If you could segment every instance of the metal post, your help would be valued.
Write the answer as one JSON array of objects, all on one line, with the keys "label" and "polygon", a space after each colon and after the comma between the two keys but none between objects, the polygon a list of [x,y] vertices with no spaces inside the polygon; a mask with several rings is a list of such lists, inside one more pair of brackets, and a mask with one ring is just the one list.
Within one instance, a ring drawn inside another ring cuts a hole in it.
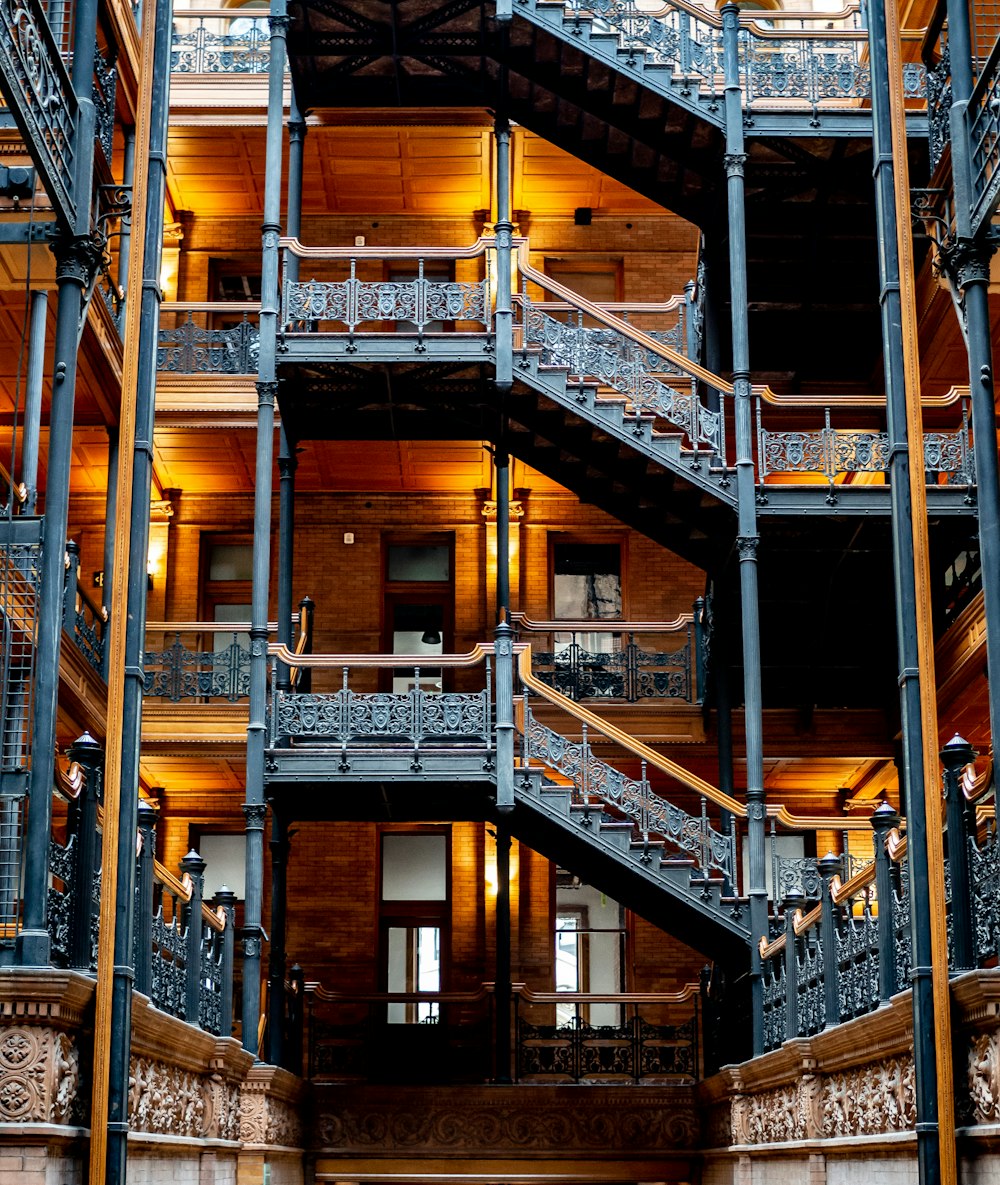
[{"label": "metal post", "polygon": [[513,363],[512,328],[513,317],[511,287],[512,283],[511,257],[513,226],[511,219],[510,174],[510,126],[505,116],[498,115],[494,125],[497,156],[497,220],[495,224],[495,238],[497,258],[497,285],[495,315],[496,355],[496,387],[501,396],[511,391]]},{"label": "metal post", "polygon": [[502,812],[514,809],[514,734],[513,703],[513,656],[512,631],[508,623],[510,604],[509,569],[509,456],[500,441],[495,449],[497,560],[496,591],[498,624],[495,630],[496,690],[497,806]]},{"label": "metal post", "polygon": [[825,1028],[837,1027],[840,1019],[839,968],[837,950],[837,925],[832,894],[832,880],[843,873],[841,858],[830,852],[819,861],[818,868],[823,879],[820,930],[823,960]]},{"label": "metal post", "polygon": [[937,780],[927,760],[937,734],[926,547],[926,516],[919,397],[919,377],[909,227],[909,194],[896,10],[882,0],[871,0],[868,9],[868,40],[871,77],[876,222],[879,242],[880,296],[886,392],[897,642],[904,764],[903,790],[908,824],[908,857],[910,873],[913,1012],[918,1177],[921,1185],[951,1185],[956,1179],[951,1072],[937,1064],[950,1061],[950,1009],[946,999],[935,1000],[935,961],[946,977],[947,951],[942,952],[932,916],[931,876],[936,883],[943,870],[938,855],[931,859],[928,842],[941,843],[928,826],[935,816],[928,811],[928,779]]},{"label": "metal post", "polygon": [[137,806],[137,823],[141,841],[137,873],[135,955],[135,990],[148,997],[152,995],[152,930],[154,873],[157,811],[148,801],[143,800]]},{"label": "metal post", "polygon": [[22,463],[22,479],[26,489],[26,498],[23,510],[25,514],[32,515],[36,513],[40,431],[41,421],[48,292],[41,290],[32,290],[30,297],[29,344]]},{"label": "metal post", "polygon": [[[279,479],[278,594],[277,641],[292,649],[292,599],[294,556],[294,516],[296,459],[294,445],[289,439],[283,422],[279,434],[279,446],[278,465]],[[291,688],[290,669],[287,663],[278,662],[276,672],[278,689],[288,692]]]},{"label": "metal post", "polygon": [[267,632],[270,568],[272,468],[275,404],[277,393],[276,357],[279,309],[279,253],[284,75],[288,21],[285,0],[272,0],[270,14],[270,60],[265,162],[264,216],[262,230],[262,273],[254,523],[250,684],[245,815],[247,844],[245,916],[243,936],[243,1004],[242,1033],[243,1047],[252,1054],[258,1053],[262,929],[263,831],[266,808],[264,798],[267,689]]},{"label": "metal post", "polygon": [[[301,222],[304,144],[308,126],[298,106],[293,84],[291,91],[290,109],[287,123],[289,140],[286,228],[287,236],[294,238],[301,238]],[[299,257],[289,251],[285,258],[285,281],[296,282],[299,278]]]},{"label": "metal post", "polygon": [[285,1034],[285,945],[286,923],[287,869],[289,844],[287,820],[282,812],[272,808],[270,849],[271,853],[271,923],[268,982],[268,1058],[272,1065],[284,1066],[286,1061]]},{"label": "metal post", "polygon": [[289,971],[288,1048],[286,1052],[287,1069],[300,1077],[302,1073],[303,1057],[304,1013],[303,1009],[304,997],[304,974],[300,965],[295,963]]},{"label": "metal post", "polygon": [[202,909],[205,862],[197,851],[191,850],[179,863],[180,870],[189,876],[192,888],[190,900],[182,907],[182,925],[186,933],[185,1020],[190,1024],[198,1026],[200,1018],[200,1000],[202,976],[201,969],[201,953],[203,932]]},{"label": "metal post", "polygon": [[798,940],[795,931],[795,913],[803,909],[806,903],[804,895],[796,890],[790,890],[784,900],[785,922],[785,949],[784,953],[785,973],[785,1039],[790,1040],[798,1036]]},{"label": "metal post", "polygon": [[226,920],[226,925],[223,935],[223,948],[221,974],[220,1027],[220,1036],[227,1037],[231,1035],[233,1024],[233,992],[235,905],[237,899],[235,893],[227,887],[223,886],[217,892],[214,899],[214,904],[223,908]]},{"label": "metal post", "polygon": [[511,836],[505,820],[502,816],[496,827],[496,854],[498,882],[496,904],[496,970],[495,995],[496,1007],[495,1054],[495,1082],[502,1084],[511,1082],[511,997],[512,993],[511,974],[510,856]]},{"label": "metal post", "polygon": [[903,985],[897,984],[894,952],[895,942],[892,902],[893,889],[890,859],[886,846],[890,830],[899,827],[900,817],[888,802],[884,802],[872,813],[871,824],[874,834],[874,848],[876,867],[876,893],[878,902],[879,978],[880,1003],[887,1003]]},{"label": "metal post", "polygon": [[[954,188],[955,239],[942,253],[962,293],[966,324],[973,435],[975,442],[994,442],[997,437],[989,299],[990,260],[995,248],[988,231],[978,242],[973,237],[971,221],[973,200],[972,159],[967,106],[973,90],[971,31],[969,5],[947,0],[947,16],[952,105],[950,114],[952,172]],[[976,494],[986,635],[988,689],[991,737],[1000,737],[1000,477],[996,447],[975,447]]]},{"label": "metal post", "polygon": [[[298,604],[300,617],[299,629],[305,633],[305,641],[303,654],[308,655],[313,653],[313,624],[315,605],[310,597],[304,596]],[[299,692],[306,693],[311,692],[312,669],[308,667],[301,667],[297,684]]]},{"label": "metal post", "polygon": [[744,199],[744,166],[746,161],[738,52],[738,5],[730,2],[722,7],[725,80],[726,150],[732,325],[732,340],[738,519],[737,550],[740,564],[748,818],[750,935],[751,939],[751,986],[754,1029],[753,1054],[763,1053],[763,999],[758,941],[767,935],[767,901],[764,842],[765,796],[763,776],[763,741],[757,557],[759,540],[757,528],[749,358],[746,235]]},{"label": "metal post", "polygon": [[82,767],[85,778],[79,797],[71,806],[68,824],[69,829],[76,837],[75,882],[73,888],[74,911],[70,936],[70,967],[88,970],[93,961],[92,940],[92,926],[94,915],[93,889],[98,847],[97,816],[101,793],[101,779],[103,763],[103,749],[90,734],[85,732],[68,750],[68,758]]},{"label": "metal post", "polygon": [[951,883],[951,913],[953,925],[953,961],[949,970],[954,974],[975,968],[977,964],[973,925],[969,852],[966,825],[967,815],[961,781],[961,771],[975,759],[975,751],[965,739],[957,734],[943,748],[940,755],[944,770],[943,778],[947,821],[947,852]]}]

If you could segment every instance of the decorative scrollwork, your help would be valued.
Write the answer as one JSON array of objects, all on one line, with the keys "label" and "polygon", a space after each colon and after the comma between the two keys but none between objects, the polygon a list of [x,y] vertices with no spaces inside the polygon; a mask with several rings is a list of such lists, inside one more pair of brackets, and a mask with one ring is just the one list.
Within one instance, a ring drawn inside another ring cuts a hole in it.
[{"label": "decorative scrollwork", "polygon": [[157,369],[162,372],[193,374],[215,373],[224,374],[256,374],[258,370],[259,344],[259,329],[244,313],[242,320],[232,327],[220,329],[205,329],[194,322],[193,314],[189,312],[185,321],[173,329],[159,329],[158,334]]},{"label": "decorative scrollwork", "polygon": [[234,13],[232,17],[203,16],[176,21],[171,48],[171,72],[176,73],[258,75],[268,73],[270,60],[270,36],[266,15],[252,18]]},{"label": "decorative scrollwork", "polygon": [[338,744],[366,743],[372,741],[420,743],[432,739],[473,739],[487,743],[490,729],[488,693],[433,693],[415,688],[405,693],[378,692],[358,694],[346,688],[338,692],[317,694],[278,692],[276,696],[275,727],[277,735],[294,738],[323,738]]},{"label": "decorative scrollwork", "polygon": [[312,280],[304,283],[287,282],[284,289],[283,316],[286,323],[335,321],[345,325],[352,333],[360,323],[382,322],[399,325],[420,333],[434,330],[439,323],[461,321],[488,325],[490,313],[488,284],[486,280],[475,282],[440,281],[420,276],[412,280],[379,282],[357,280],[352,262],[352,274],[347,280],[324,282]]}]

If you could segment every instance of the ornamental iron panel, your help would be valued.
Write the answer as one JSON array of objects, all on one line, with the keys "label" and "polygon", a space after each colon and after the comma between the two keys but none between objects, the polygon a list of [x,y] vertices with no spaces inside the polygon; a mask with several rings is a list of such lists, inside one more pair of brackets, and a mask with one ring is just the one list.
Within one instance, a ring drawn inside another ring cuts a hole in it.
[{"label": "ornamental iron panel", "polygon": [[151,921],[153,963],[152,968],[152,1001],[158,1009],[183,1020],[185,1013],[187,968],[187,928],[182,928],[179,903],[172,897],[172,909],[169,918],[165,916],[161,889],[161,901]]},{"label": "ornamental iron panel", "polygon": [[64,967],[70,964],[70,935],[74,903],[74,889],[77,849],[77,838],[74,834],[64,846],[52,839],[49,848],[49,872],[50,882],[47,893],[47,926],[51,942],[51,958],[55,965]]},{"label": "ornamental iron panel", "polygon": [[231,16],[204,15],[191,17],[179,10],[175,15],[171,52],[171,70],[175,73],[258,75],[268,74],[270,58],[270,34],[266,16],[249,17],[245,12],[234,11]]},{"label": "ornamental iron panel", "polygon": [[927,72],[927,93],[929,156],[929,172],[932,177],[951,139],[950,112],[952,104],[952,85],[950,71],[950,47],[945,39],[942,44],[940,61]]},{"label": "ornamental iron panel", "polygon": [[785,966],[783,952],[761,961],[763,1044],[765,1051],[778,1048],[785,1041],[786,1031],[785,1015],[786,1011]]},{"label": "ornamental iron panel", "polygon": [[31,154],[63,229],[75,229],[77,219],[77,202],[73,192],[75,169],[75,133],[78,108],[72,85],[44,11],[37,0],[0,0],[0,92]]},{"label": "ornamental iron panel", "polygon": [[283,319],[285,324],[334,321],[344,324],[352,334],[359,325],[375,322],[395,325],[405,331],[424,334],[444,322],[468,321],[490,327],[489,275],[483,281],[461,282],[426,278],[423,274],[423,261],[418,261],[418,276],[412,280],[380,281],[360,281],[356,275],[356,261],[351,259],[349,279],[338,281],[285,282],[283,297]]},{"label": "ornamental iron panel", "polygon": [[818,900],[822,891],[823,880],[814,857],[783,857],[777,853],[774,841],[775,836],[772,828],[772,882],[774,889],[774,900],[781,902],[791,893],[797,892],[810,901]]},{"label": "ornamental iron panel", "polygon": [[877,922],[866,905],[857,917],[849,910],[834,928],[834,936],[839,977],[840,1007],[840,1020],[847,1020],[875,1010],[880,1003],[878,966],[880,957]]},{"label": "ornamental iron panel", "polygon": [[611,699],[634,703],[649,699],[678,699],[690,702],[692,697],[690,631],[688,625],[688,642],[675,651],[645,651],[637,645],[632,634],[623,648],[605,652],[588,650],[579,643],[575,631],[570,643],[555,651],[532,651],[532,671],[540,680],[574,701],[586,699]]},{"label": "ornamental iron panel", "polygon": [[249,697],[250,677],[250,650],[239,641],[243,635],[234,632],[231,642],[216,649],[191,649],[181,639],[181,633],[176,633],[174,643],[163,651],[146,650],[144,656],[143,691],[146,696],[165,699],[176,703],[188,698],[206,701],[221,700],[233,702]]},{"label": "ornamental iron panel", "polygon": [[1000,951],[1000,845],[994,826],[987,834],[981,847],[973,837],[969,837],[970,861],[970,877],[976,958],[982,964],[996,958]]},{"label": "ornamental iron panel", "polygon": [[223,934],[203,922],[200,949],[199,1003],[199,1028],[216,1035],[221,1035],[224,980]]},{"label": "ornamental iron panel", "polygon": [[536,719],[526,703],[525,708],[525,753],[558,771],[573,782],[577,801],[586,804],[596,800],[628,817],[638,828],[644,843],[652,836],[660,837],[684,854],[693,858],[696,869],[706,876],[717,872],[735,884],[734,837],[714,829],[707,819],[707,803],[702,799],[700,816],[690,814],[653,791],[647,778],[633,779],[594,756],[584,735],[582,743],[571,742]]},{"label": "ornamental iron panel", "polygon": [[229,328],[213,329],[203,327],[195,322],[193,313],[189,311],[184,322],[173,328],[160,328],[158,332],[157,369],[161,372],[188,374],[254,374],[258,373],[259,327],[249,320],[245,313],[237,324]]},{"label": "ornamental iron panel", "polygon": [[573,380],[582,383],[589,380],[611,388],[628,397],[636,415],[650,414],[663,419],[687,436],[693,446],[706,445],[722,457],[725,448],[723,415],[706,408],[697,396],[695,381],[677,375],[690,385],[690,392],[685,394],[664,382],[658,376],[668,371],[668,361],[645,350],[627,334],[611,328],[594,329],[579,323],[585,314],[579,309],[574,321],[563,321],[543,311],[523,294],[521,304],[524,319],[523,334],[524,345],[540,347],[542,365],[566,368]]},{"label": "ornamental iron panel", "polygon": [[[819,429],[795,431],[768,431],[762,425],[760,402],[758,398],[758,467],[761,480],[772,474],[787,473],[806,473],[824,476],[832,484],[836,478],[856,473],[889,473],[890,441],[887,432],[837,429],[830,425],[830,408],[824,410],[825,426]],[[969,484],[974,482],[974,457],[969,435],[967,415],[963,408],[961,427],[954,432],[933,432],[924,434],[924,470],[929,475],[946,475],[951,482]]]},{"label": "ornamental iron panel", "polygon": [[117,79],[117,71],[113,58],[105,60],[99,49],[95,56],[95,71],[92,89],[92,96],[96,113],[96,140],[103,153],[106,164],[110,169],[112,162],[115,115],[115,103]]},{"label": "ornamental iron panel", "polygon": [[19,929],[20,919],[22,863],[22,846],[26,796],[22,794],[0,794],[0,949],[11,946]]},{"label": "ornamental iron panel", "polygon": [[824,993],[823,950],[824,937],[819,928],[815,928],[795,944],[797,948],[795,953],[796,975],[797,1015],[799,1035],[806,1036],[812,1035],[822,1030],[826,1023],[826,1014]]}]

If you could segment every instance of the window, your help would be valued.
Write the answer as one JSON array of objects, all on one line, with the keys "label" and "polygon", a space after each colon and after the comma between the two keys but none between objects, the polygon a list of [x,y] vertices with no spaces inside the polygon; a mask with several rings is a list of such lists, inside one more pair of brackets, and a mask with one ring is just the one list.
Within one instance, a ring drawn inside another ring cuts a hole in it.
[{"label": "window", "polygon": [[597,260],[587,260],[545,259],[544,269],[547,276],[590,302],[603,305],[622,301],[622,265],[620,261]]},{"label": "window", "polygon": [[[555,992],[605,994],[616,994],[622,992],[625,942],[624,910],[616,901],[562,870],[557,870],[554,946]],[[620,1006],[610,1003],[578,1004],[574,1002],[556,1005],[557,1024],[572,1025],[577,1017],[591,1025],[614,1025],[619,1023]]]},{"label": "window", "polygon": [[[622,545],[620,541],[601,543],[580,542],[555,539],[551,546],[552,592],[553,618],[557,620],[578,621],[616,620],[622,617]],[[618,635],[604,631],[578,631],[554,633],[553,647],[557,663],[578,659],[582,656],[609,653],[615,649]]]},{"label": "window", "polygon": [[[428,666],[420,666],[420,688],[426,691],[442,691],[444,686],[443,669],[430,664],[434,657],[453,648],[453,535],[438,534],[404,539],[386,539],[384,551],[384,649],[389,653],[428,656]],[[417,684],[415,667],[394,669],[391,690],[403,694]]]},{"label": "window", "polygon": [[[450,914],[449,853],[450,834],[446,829],[428,830],[417,832],[386,832],[381,835],[381,933],[385,991],[406,994],[443,991],[445,982],[445,952]],[[386,1020],[388,1024],[437,1024],[440,1020],[440,1005],[435,1001],[400,1001],[387,1004]]]}]

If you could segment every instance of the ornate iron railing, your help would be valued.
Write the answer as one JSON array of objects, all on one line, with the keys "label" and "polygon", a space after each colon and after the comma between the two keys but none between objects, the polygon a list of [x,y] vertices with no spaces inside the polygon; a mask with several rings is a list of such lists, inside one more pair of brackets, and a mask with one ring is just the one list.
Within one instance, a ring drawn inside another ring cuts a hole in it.
[{"label": "ornate iron railing", "polygon": [[[250,672],[249,622],[148,622],[147,626],[143,690],[144,695],[176,703],[186,700],[236,702],[248,697]],[[300,604],[300,612],[292,614],[292,625],[297,628],[295,653],[310,653],[312,644],[313,603],[307,596]],[[277,622],[268,622],[269,633],[277,632]]]},{"label": "ornate iron railing", "polygon": [[[701,687],[696,690],[694,672],[699,666],[699,648],[701,637],[700,600],[694,614],[682,614],[672,622],[552,621],[536,622],[517,612],[510,616],[515,628],[532,636],[548,635],[552,650],[535,650],[536,642],[532,641],[532,670],[539,679],[574,701],[589,699],[613,700],[634,703],[650,699],[678,699],[689,703],[701,698]],[[662,639],[661,648],[657,648],[654,639]]]},{"label": "ornate iron railing", "polygon": [[[807,106],[815,111],[822,104],[854,104],[871,96],[871,82],[867,59],[867,38],[857,6],[835,12],[748,13],[742,16],[739,34],[740,79],[746,108],[778,100],[782,106]],[[683,95],[698,94],[716,111],[723,82],[722,20],[715,14],[679,0],[671,0],[659,9],[640,8],[634,0],[567,0],[565,22],[573,34],[582,38],[588,32],[617,35],[619,53],[630,67],[641,57],[646,65],[670,69],[673,83]],[[923,96],[925,71],[921,63],[907,62],[904,66],[904,83],[908,97]]]},{"label": "ornate iron railing", "polygon": [[336,692],[307,693],[282,690],[273,674],[270,738],[272,748],[287,740],[315,740],[347,748],[359,745],[404,743],[418,753],[421,746],[449,741],[478,742],[488,748],[492,739],[492,688],[490,655],[485,656],[485,687],[480,691],[460,693],[426,689],[427,671],[440,665],[436,657],[398,656],[393,663],[400,669],[406,669],[413,686],[405,692],[356,692],[349,687],[351,665],[343,665],[343,686]]},{"label": "ornate iron railing", "polygon": [[0,524],[0,793],[13,794],[24,793],[30,763],[30,744],[36,651],[35,647],[41,551],[41,519],[16,518]]},{"label": "ornate iron railing", "polygon": [[421,335],[447,323],[462,322],[477,323],[489,329],[492,319],[490,296],[490,261],[484,247],[481,253],[486,255],[486,276],[483,280],[461,282],[424,273],[428,260],[424,255],[412,257],[416,274],[412,279],[386,280],[361,279],[358,275],[359,250],[354,252],[330,250],[325,258],[347,262],[348,274],[345,279],[301,282],[285,281],[283,297],[283,318],[286,324],[307,324],[332,322],[344,325],[351,335],[360,325],[376,323],[398,327]]},{"label": "ornate iron railing", "polygon": [[[218,303],[164,303],[161,307],[161,325],[158,332],[157,369],[161,372],[184,374],[256,374],[258,369],[259,330],[256,318],[259,311],[259,303]],[[183,317],[173,327],[162,323],[179,316]]]},{"label": "ornate iron railing", "polygon": [[[855,474],[873,473],[886,474],[889,467],[890,445],[888,433],[880,430],[852,430],[831,427],[830,408],[824,409],[825,424],[821,429],[790,431],[770,431],[763,427],[758,396],[757,417],[758,472],[761,481],[774,474],[812,474],[825,478],[832,486],[837,478]],[[975,480],[973,450],[970,438],[967,412],[963,406],[961,426],[955,432],[929,432],[924,434],[924,471],[929,475],[945,475],[952,483],[973,484]]]},{"label": "ornate iron railing", "polygon": [[[75,195],[74,190],[77,115],[78,105],[62,54],[44,9],[38,0],[0,0],[0,91],[26,143],[33,145],[33,160],[39,171],[46,191],[64,227],[74,227],[78,200],[88,201],[90,194]],[[81,150],[89,152],[91,147],[85,144]]]},{"label": "ornate iron railing", "polygon": [[988,223],[1000,200],[1000,40],[998,40],[984,66],[969,102],[967,113],[971,152],[972,182],[972,225],[974,234]]},{"label": "ornate iron railing", "polygon": [[115,116],[115,101],[117,81],[117,71],[113,54],[106,60],[99,51],[95,57],[95,71],[92,89],[92,97],[96,112],[96,140],[102,151],[106,165],[110,168],[112,162]]},{"label": "ornate iron railing", "polygon": [[515,1082],[631,1083],[694,1082],[700,1078],[698,988],[690,984],[684,991],[668,995],[610,994],[515,991]]},{"label": "ornate iron railing", "polygon": [[1000,846],[995,821],[989,826],[981,843],[973,836],[969,836],[970,858],[970,883],[974,928],[975,952],[978,962],[982,964],[995,957],[1000,950]]},{"label": "ornate iron railing", "polygon": [[536,719],[525,695],[523,713],[524,762],[537,761],[569,779],[574,789],[574,800],[583,805],[592,805],[632,822],[645,846],[659,838],[693,862],[695,871],[703,877],[721,876],[736,885],[735,836],[730,832],[717,830],[709,823],[706,798],[702,798],[700,815],[691,815],[654,791],[646,775],[645,762],[639,779],[631,778],[595,756],[591,748],[587,726],[583,726],[581,743],[572,742]]},{"label": "ornate iron railing", "polygon": [[270,34],[266,13],[252,13],[244,10],[206,9],[177,10],[174,17],[171,53],[171,69],[173,73],[255,75],[266,74],[269,69]]},{"label": "ornate iron railing", "polygon": [[66,549],[66,572],[63,597],[63,627],[93,669],[103,677],[105,672],[106,642],[108,619],[107,610],[92,601],[80,582],[80,548],[74,541],[68,541]]}]

